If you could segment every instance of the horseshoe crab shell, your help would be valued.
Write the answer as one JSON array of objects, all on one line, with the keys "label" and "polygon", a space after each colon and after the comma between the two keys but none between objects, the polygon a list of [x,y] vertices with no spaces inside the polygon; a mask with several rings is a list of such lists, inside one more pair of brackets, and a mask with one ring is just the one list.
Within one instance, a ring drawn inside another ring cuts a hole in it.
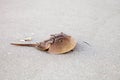
[{"label": "horseshoe crab shell", "polygon": [[56,54],[60,54],[68,52],[74,49],[76,45],[76,41],[70,36],[67,35],[65,36],[61,38],[60,38],[53,43],[51,45],[49,48],[48,52],[51,53]]}]

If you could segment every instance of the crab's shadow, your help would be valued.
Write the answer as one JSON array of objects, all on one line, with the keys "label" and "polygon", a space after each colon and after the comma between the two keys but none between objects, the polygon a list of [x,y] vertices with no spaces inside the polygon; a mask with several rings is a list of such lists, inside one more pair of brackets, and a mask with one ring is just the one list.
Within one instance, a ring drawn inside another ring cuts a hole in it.
[{"label": "crab's shadow", "polygon": [[78,41],[76,48],[73,50],[77,52],[82,52],[91,50],[92,49],[92,45],[90,43],[83,41]]}]

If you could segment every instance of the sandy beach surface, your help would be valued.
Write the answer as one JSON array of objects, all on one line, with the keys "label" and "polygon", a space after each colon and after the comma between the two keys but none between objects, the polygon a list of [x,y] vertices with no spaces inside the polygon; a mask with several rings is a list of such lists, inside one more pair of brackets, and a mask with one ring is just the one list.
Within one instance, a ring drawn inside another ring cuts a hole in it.
[{"label": "sandy beach surface", "polygon": [[[120,0],[0,0],[0,80],[120,80]],[[33,43],[42,41],[49,38],[50,34],[58,33],[63,32],[72,36],[73,36],[78,43],[74,51],[70,52],[66,54],[60,55],[49,54],[31,47],[17,47],[9,44],[12,42],[23,42],[19,40],[27,37],[31,37],[33,41],[26,41],[29,43]]]}]

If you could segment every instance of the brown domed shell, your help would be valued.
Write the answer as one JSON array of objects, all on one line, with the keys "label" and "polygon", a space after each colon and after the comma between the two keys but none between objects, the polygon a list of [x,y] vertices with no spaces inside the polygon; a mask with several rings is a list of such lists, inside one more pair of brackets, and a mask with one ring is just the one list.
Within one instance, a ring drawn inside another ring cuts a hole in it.
[{"label": "brown domed shell", "polygon": [[64,36],[59,38],[54,41],[54,44],[53,42],[49,48],[48,52],[51,53],[56,54],[60,54],[68,52],[74,49],[76,45],[76,42],[71,36],[65,35]]}]

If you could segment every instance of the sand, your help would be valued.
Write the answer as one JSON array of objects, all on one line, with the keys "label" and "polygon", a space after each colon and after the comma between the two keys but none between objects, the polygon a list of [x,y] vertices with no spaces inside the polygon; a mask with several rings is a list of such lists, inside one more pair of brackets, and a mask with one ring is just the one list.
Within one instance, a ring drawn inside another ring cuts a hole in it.
[{"label": "sand", "polygon": [[[120,80],[120,0],[0,0],[0,57],[0,80]],[[10,45],[11,42],[20,42],[20,40],[27,37],[31,37],[33,41],[26,41],[29,43],[33,43],[42,41],[48,38],[50,34],[58,33],[63,32],[67,34],[71,35],[75,38],[78,43],[74,51],[61,55],[55,55],[44,52],[31,47],[18,47]]]}]

